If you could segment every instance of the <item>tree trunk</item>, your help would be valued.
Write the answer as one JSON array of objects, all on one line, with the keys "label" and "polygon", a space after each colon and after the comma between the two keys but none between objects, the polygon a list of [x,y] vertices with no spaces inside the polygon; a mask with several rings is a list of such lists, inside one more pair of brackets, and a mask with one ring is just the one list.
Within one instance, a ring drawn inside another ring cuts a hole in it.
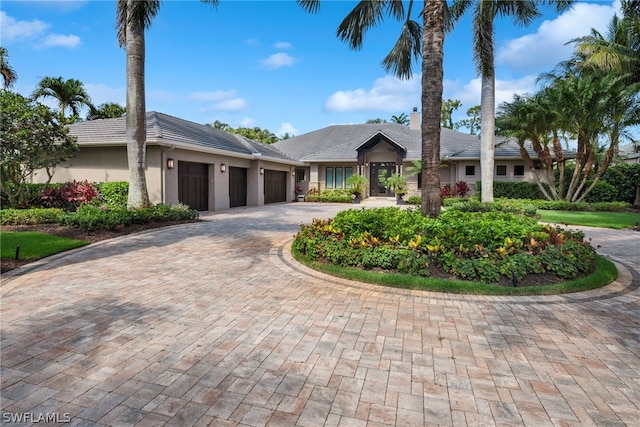
[{"label": "tree trunk", "polygon": [[636,188],[636,192],[635,199],[633,205],[634,206],[640,206],[640,185],[637,185]]},{"label": "tree trunk", "polygon": [[[495,112],[495,76],[494,69],[492,68],[484,71],[482,77],[481,100],[481,180],[482,184],[481,197],[481,202],[494,202],[493,188],[494,168],[494,160]],[[487,51],[493,51],[491,48]],[[490,62],[493,63],[493,58]]]},{"label": "tree trunk", "polygon": [[422,144],[422,173],[423,179],[421,211],[422,215],[434,218],[439,217],[441,209],[440,186],[440,126],[443,86],[443,69],[444,19],[446,0],[424,0],[423,21],[422,84],[422,112],[421,130]]},{"label": "tree trunk", "polygon": [[[126,79],[127,83],[126,108],[126,129],[127,151],[129,174],[129,189],[127,207],[132,208],[140,208],[149,206],[149,199],[145,176],[146,136],[145,70],[145,43],[144,26],[142,20],[133,20],[127,19],[126,30]],[[128,0],[127,11],[133,11],[135,0]]]}]

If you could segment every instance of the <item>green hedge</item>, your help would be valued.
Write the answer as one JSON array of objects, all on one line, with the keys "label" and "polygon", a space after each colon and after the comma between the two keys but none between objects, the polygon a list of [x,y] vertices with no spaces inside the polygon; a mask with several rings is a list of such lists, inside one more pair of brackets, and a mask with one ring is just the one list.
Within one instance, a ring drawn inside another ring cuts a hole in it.
[{"label": "green hedge", "polygon": [[30,209],[4,209],[0,210],[0,224],[5,225],[32,225],[57,223],[64,210],[57,208],[32,208]]},{"label": "green hedge", "polygon": [[[591,192],[586,196],[585,201],[589,203],[612,202],[624,202],[632,204],[635,199],[636,187],[640,185],[640,164],[619,164],[608,168]],[[494,181],[494,198],[501,198],[528,199],[544,199],[543,195],[536,183],[526,182]],[[567,167],[565,174],[565,188],[568,187],[573,169],[572,167]],[[481,183],[479,180],[476,184],[477,195],[481,195]],[[586,184],[585,188],[589,187],[593,181],[589,180]],[[543,184],[546,189],[549,188],[547,184]]]},{"label": "green hedge", "polygon": [[310,202],[323,202],[352,203],[353,197],[349,190],[343,189],[332,189],[326,190],[319,194],[313,194],[305,196],[305,201]]},{"label": "green hedge", "polygon": [[30,225],[58,223],[71,227],[79,227],[87,230],[100,229],[112,229],[121,226],[154,222],[198,219],[198,212],[183,204],[173,205],[157,205],[142,209],[129,209],[122,207],[95,206],[90,204],[84,204],[74,212],[66,212],[58,208],[5,209],[0,210],[0,224],[5,225]]}]

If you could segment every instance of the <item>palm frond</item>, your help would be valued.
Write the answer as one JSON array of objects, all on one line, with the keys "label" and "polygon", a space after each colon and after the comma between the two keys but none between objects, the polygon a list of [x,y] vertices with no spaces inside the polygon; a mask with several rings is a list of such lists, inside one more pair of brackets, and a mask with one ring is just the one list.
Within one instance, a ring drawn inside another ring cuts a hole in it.
[{"label": "palm frond", "polygon": [[364,34],[369,29],[377,25],[383,19],[384,9],[384,1],[380,0],[373,1],[367,0],[361,0],[354,8],[344,19],[340,24],[337,30],[337,37],[341,40],[348,43],[351,49],[358,50],[362,48]]},{"label": "palm frond", "polygon": [[410,20],[404,23],[401,33],[396,43],[390,52],[383,60],[381,64],[384,70],[392,73],[401,79],[409,79],[412,75],[412,66],[413,60],[418,60],[421,56],[422,26],[415,21]]},{"label": "palm frond", "polygon": [[301,8],[306,11],[310,13],[315,13],[319,12],[320,8],[320,0],[296,0],[296,1]]}]

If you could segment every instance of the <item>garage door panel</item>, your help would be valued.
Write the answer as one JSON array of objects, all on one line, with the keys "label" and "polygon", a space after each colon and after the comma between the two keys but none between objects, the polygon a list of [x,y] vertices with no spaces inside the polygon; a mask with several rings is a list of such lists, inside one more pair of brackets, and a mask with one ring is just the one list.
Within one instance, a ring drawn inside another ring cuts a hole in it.
[{"label": "garage door panel", "polygon": [[208,209],[208,164],[178,161],[178,201],[187,205],[191,208],[196,210],[203,211]]},{"label": "garage door panel", "polygon": [[247,206],[247,168],[231,167],[229,169],[229,185],[230,207]]},{"label": "garage door panel", "polygon": [[286,189],[286,185],[287,173],[273,170],[265,170],[264,181],[265,204],[271,203],[284,202],[287,200]]}]

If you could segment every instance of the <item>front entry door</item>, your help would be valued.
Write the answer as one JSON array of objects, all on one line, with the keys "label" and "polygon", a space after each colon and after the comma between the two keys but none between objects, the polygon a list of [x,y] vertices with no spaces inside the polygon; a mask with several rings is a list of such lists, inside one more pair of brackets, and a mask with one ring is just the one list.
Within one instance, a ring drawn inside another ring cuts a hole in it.
[{"label": "front entry door", "polygon": [[381,181],[381,178],[387,177],[395,172],[395,162],[372,162],[370,170],[370,195],[373,197],[391,197],[392,193],[390,189],[386,188]]}]

